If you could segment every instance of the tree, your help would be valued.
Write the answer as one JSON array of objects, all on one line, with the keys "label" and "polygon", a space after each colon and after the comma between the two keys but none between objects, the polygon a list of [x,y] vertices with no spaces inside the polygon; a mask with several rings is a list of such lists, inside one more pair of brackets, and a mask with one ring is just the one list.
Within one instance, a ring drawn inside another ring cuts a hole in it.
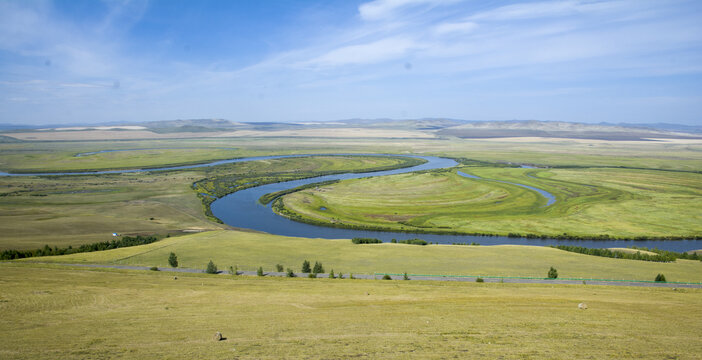
[{"label": "tree", "polygon": [[175,253],[171,252],[169,256],[168,261],[169,265],[174,268],[178,267],[178,263],[177,256],[176,257]]},{"label": "tree", "polygon": [[286,276],[289,277],[296,277],[296,276],[292,269],[291,268],[287,268],[287,272]]},{"label": "tree", "polygon": [[554,267],[550,267],[550,270],[548,272],[548,278],[551,279],[556,279],[558,277],[558,273],[556,269]]},{"label": "tree", "polygon": [[301,273],[310,273],[311,271],[310,262],[307,260],[305,260],[302,265]]},{"label": "tree", "polygon": [[264,276],[264,273],[262,267],[259,267],[257,271],[257,276]]},{"label": "tree", "polygon": [[322,264],[319,262],[315,262],[315,264],[312,272],[316,274],[324,273],[325,271]]},{"label": "tree", "polygon": [[391,276],[387,274],[385,274],[382,279],[383,280],[392,280]]},{"label": "tree", "polygon": [[332,268],[329,274],[329,278],[334,279],[335,277],[334,271]]},{"label": "tree", "polygon": [[404,272],[403,276],[403,280],[410,280],[410,278],[408,276],[407,272]]},{"label": "tree", "polygon": [[659,273],[656,277],[655,280],[657,282],[666,282],[666,279],[664,274]]},{"label": "tree", "polygon": [[284,269],[283,265],[279,264],[276,264],[276,268],[277,272],[283,272],[283,267]]},{"label": "tree", "polygon": [[207,265],[206,272],[206,273],[211,274],[216,274],[218,271],[217,267],[213,262],[211,259]]}]

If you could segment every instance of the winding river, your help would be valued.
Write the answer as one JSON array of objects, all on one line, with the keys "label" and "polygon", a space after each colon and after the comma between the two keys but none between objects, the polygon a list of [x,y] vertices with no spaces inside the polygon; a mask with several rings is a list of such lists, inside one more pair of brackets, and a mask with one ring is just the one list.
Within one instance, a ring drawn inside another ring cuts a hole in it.
[{"label": "winding river", "polygon": [[[340,174],[269,184],[242,190],[223,197],[213,202],[211,206],[213,214],[226,224],[235,227],[251,229],[277,235],[329,239],[347,239],[355,237],[370,237],[380,239],[384,241],[420,238],[430,242],[443,244],[476,242],[482,245],[499,245],[508,244],[541,246],[556,245],[573,245],[596,248],[640,246],[676,251],[686,251],[701,248],[702,242],[694,240],[658,241],[599,240],[567,240],[472,236],[466,235],[450,235],[372,231],[325,227],[296,222],[275,214],[270,205],[262,205],[257,201],[262,195],[321,181],[352,179],[373,176],[381,176],[418,171],[453,167],[458,165],[454,160],[439,157],[410,155],[412,157],[426,159],[426,163],[413,167],[377,172]],[[279,155],[242,158],[217,161],[203,164],[143,169],[48,173],[21,173],[13,174],[0,172],[1,176],[92,175],[177,170],[206,167],[249,161],[309,156],[311,155]],[[544,190],[517,183],[509,183],[514,185],[524,187],[537,192],[548,199],[546,206],[550,206],[556,201],[555,197]],[[380,154],[312,154],[316,156],[331,155],[382,155]],[[463,176],[475,178],[474,176],[458,172]]]}]

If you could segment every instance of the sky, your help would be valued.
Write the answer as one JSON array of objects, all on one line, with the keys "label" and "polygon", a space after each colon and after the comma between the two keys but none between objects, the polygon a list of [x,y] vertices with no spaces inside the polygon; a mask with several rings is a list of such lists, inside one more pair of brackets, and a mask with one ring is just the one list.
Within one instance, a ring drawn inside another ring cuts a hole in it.
[{"label": "sky", "polygon": [[702,0],[576,0],[548,1],[440,0],[350,0],[260,1],[0,0],[0,123],[35,125],[56,124],[122,123],[178,119],[217,118],[238,121],[319,121],[358,118],[447,118],[473,120],[501,120],[524,119],[584,122],[702,124]]}]

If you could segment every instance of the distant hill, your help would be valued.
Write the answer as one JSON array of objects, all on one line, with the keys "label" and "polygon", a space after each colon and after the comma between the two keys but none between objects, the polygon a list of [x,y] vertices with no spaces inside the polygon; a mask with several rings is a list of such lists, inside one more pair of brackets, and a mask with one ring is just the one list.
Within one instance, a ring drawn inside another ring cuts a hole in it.
[{"label": "distant hill", "polygon": [[569,122],[528,120],[524,121],[515,120],[513,121],[494,121],[472,122],[439,130],[436,134],[446,136],[453,136],[461,138],[487,138],[510,137],[535,137],[589,139],[617,141],[627,140],[631,141],[658,138],[665,139],[682,138],[701,139],[702,135],[662,130],[642,126],[574,123]]},{"label": "distant hill", "polygon": [[[81,131],[95,130],[126,131],[142,131],[139,138],[148,138],[150,133],[156,137],[181,137],[235,136],[240,131],[257,136],[281,136],[281,132],[286,132],[292,136],[311,134],[306,136],[325,136],[327,129],[332,137],[334,129],[349,129],[345,131],[363,136],[363,129],[377,132],[386,130],[403,134],[417,134],[424,137],[432,137],[436,136],[466,138],[540,137],[551,138],[595,139],[616,141],[621,140],[674,139],[702,139],[702,126],[656,123],[658,124],[616,124],[606,123],[592,124],[555,121],[521,120],[497,121],[464,120],[444,118],[422,118],[420,119],[349,119],[329,121],[303,122],[235,122],[223,119],[187,119],[152,121],[137,123],[118,123],[83,125],[78,124],[42,127],[6,124],[0,124],[0,130],[9,136],[22,132]],[[24,139],[31,139],[30,135],[25,135]]]}]

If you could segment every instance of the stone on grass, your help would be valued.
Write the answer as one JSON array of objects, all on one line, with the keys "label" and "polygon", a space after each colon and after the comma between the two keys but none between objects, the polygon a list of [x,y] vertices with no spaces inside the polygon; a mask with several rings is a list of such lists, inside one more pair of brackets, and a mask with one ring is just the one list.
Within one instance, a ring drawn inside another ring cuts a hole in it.
[{"label": "stone on grass", "polygon": [[583,310],[587,309],[588,308],[586,303],[579,303],[578,305],[578,309]]}]

